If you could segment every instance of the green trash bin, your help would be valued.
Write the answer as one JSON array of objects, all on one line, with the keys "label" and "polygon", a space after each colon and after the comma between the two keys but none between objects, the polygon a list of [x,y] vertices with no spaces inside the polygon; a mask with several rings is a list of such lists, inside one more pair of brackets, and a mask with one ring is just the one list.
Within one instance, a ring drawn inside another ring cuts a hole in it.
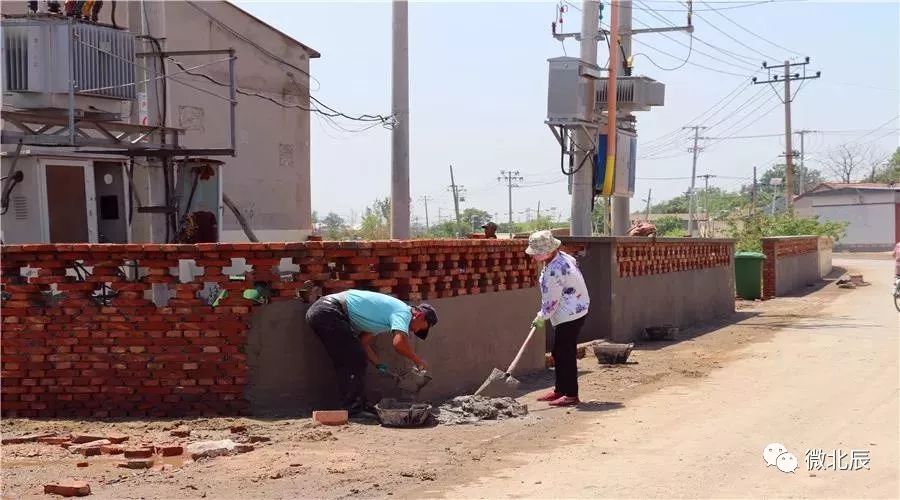
[{"label": "green trash bin", "polygon": [[766,258],[764,254],[756,252],[739,252],[735,254],[735,284],[737,296],[741,298],[751,300],[760,299],[762,296],[762,278],[763,262]]}]

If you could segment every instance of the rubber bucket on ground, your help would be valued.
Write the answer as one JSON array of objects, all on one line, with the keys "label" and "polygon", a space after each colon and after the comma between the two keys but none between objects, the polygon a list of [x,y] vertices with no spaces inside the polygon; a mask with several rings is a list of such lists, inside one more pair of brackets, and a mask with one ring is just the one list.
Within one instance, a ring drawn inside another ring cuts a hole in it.
[{"label": "rubber bucket on ground", "polygon": [[755,300],[762,298],[763,282],[762,284],[763,263],[766,258],[764,254],[756,252],[739,252],[735,254],[735,283],[736,293],[738,297],[749,300]]}]

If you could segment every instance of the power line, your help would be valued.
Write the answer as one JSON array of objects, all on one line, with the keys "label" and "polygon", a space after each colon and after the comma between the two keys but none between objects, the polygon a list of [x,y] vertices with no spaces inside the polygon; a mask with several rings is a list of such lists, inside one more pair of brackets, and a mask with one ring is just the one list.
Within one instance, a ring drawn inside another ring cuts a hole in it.
[{"label": "power line", "polygon": [[699,14],[696,14],[698,18],[703,20],[711,27],[724,35],[735,42],[753,52],[758,54],[767,59],[771,59],[776,60],[778,59],[761,52],[758,50],[746,44],[725,31],[721,29],[713,23]]},{"label": "power line", "polygon": [[741,25],[728,16],[719,11],[723,10],[723,8],[713,8],[708,4],[711,2],[706,2],[702,0],[699,2],[711,8],[709,9],[714,12],[742,30],[767,43],[775,47],[802,57],[804,55],[800,53],[785,47],[774,42]]}]

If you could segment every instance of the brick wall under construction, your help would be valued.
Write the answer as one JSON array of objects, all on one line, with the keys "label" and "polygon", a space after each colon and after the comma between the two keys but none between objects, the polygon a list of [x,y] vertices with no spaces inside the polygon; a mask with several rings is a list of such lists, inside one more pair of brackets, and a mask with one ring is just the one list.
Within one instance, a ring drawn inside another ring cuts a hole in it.
[{"label": "brick wall under construction", "polygon": [[537,273],[524,251],[527,242],[519,240],[419,240],[413,241],[201,244],[194,245],[106,244],[10,245],[2,246],[2,380],[2,415],[30,417],[95,417],[210,415],[242,413],[248,409],[244,396],[248,374],[245,350],[251,316],[260,305],[241,296],[244,290],[258,286],[273,301],[303,300],[311,284],[329,293],[351,288],[370,289],[414,301],[534,287]]}]

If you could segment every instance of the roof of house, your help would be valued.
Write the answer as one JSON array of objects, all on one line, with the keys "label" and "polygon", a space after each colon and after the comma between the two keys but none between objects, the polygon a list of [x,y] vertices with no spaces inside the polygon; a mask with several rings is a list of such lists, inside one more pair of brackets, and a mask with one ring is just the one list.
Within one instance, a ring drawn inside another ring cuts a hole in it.
[{"label": "roof of house", "polygon": [[287,40],[299,46],[308,54],[309,58],[320,58],[321,54],[316,50],[306,45],[280,30],[243,9],[231,1],[225,1],[223,3],[237,10],[280,35]]},{"label": "roof of house", "polygon": [[849,183],[825,182],[818,185],[812,189],[796,197],[795,200],[808,196],[812,196],[832,193],[843,190],[887,191],[900,191],[900,184],[876,183]]}]

